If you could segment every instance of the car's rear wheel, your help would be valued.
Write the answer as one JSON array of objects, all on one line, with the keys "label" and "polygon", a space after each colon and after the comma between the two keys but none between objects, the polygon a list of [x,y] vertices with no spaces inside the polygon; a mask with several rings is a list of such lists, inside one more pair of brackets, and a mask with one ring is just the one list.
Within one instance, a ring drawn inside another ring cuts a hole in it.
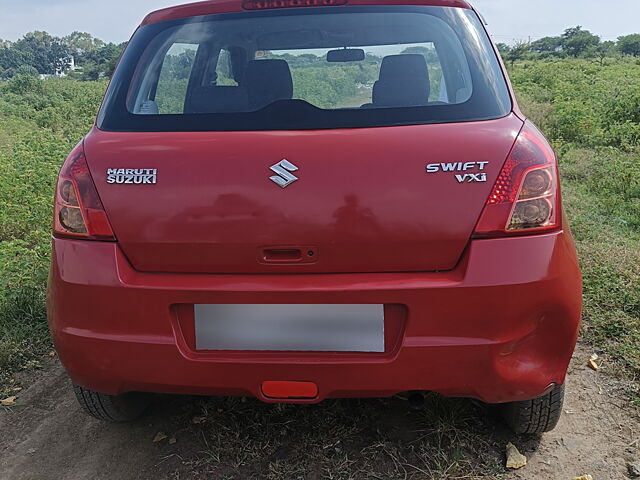
[{"label": "car's rear wheel", "polygon": [[516,433],[523,434],[537,434],[553,430],[556,426],[561,416],[565,390],[563,385],[556,385],[551,391],[544,395],[535,399],[508,403],[502,406],[502,413],[504,418],[507,423]]},{"label": "car's rear wheel", "polygon": [[126,393],[121,395],[116,396],[99,393],[74,384],[74,389],[78,402],[85,412],[94,417],[100,420],[112,422],[125,422],[134,420],[138,418],[144,413],[150,402],[150,395],[145,393],[137,392]]}]

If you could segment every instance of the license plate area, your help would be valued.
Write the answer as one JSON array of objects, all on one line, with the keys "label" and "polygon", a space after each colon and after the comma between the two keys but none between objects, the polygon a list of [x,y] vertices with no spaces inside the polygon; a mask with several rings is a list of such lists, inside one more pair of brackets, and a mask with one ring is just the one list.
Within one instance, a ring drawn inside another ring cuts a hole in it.
[{"label": "license plate area", "polygon": [[270,352],[336,352],[385,353],[385,306],[381,304],[198,304],[193,306],[194,330],[194,346],[196,351],[247,351]]}]

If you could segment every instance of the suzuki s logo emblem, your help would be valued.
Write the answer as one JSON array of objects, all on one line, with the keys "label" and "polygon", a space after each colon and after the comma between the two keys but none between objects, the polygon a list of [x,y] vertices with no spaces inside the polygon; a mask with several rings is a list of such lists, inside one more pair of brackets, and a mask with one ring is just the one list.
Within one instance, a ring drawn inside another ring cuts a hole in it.
[{"label": "suzuki s logo emblem", "polygon": [[278,174],[269,178],[278,185],[283,188],[298,180],[296,176],[291,173],[297,171],[298,167],[294,165],[284,158],[283,160],[269,168],[276,174]]}]

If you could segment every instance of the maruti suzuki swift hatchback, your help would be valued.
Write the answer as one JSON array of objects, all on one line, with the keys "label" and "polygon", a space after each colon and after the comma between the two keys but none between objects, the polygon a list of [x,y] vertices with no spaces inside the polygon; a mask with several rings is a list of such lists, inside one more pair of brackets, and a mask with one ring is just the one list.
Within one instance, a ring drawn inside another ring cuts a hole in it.
[{"label": "maruti suzuki swift hatchback", "polygon": [[254,396],[266,402],[313,403],[335,397],[384,397],[407,391],[432,391],[501,405],[508,423],[518,432],[541,432],[554,428],[561,411],[565,373],[576,342],[581,305],[581,280],[573,243],[563,215],[555,154],[540,132],[519,111],[502,64],[478,14],[465,0],[214,0],[156,11],[146,18],[129,43],[110,84],[95,125],[64,162],[57,185],[48,317],[56,346],[85,410],[101,420],[124,421],[143,413],[149,392]]}]

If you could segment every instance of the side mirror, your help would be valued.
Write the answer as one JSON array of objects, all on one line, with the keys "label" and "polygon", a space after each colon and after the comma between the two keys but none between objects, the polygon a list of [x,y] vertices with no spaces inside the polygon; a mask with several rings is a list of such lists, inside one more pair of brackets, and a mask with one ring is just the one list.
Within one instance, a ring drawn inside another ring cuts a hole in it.
[{"label": "side mirror", "polygon": [[365,59],[365,51],[362,49],[348,49],[344,49],[332,50],[328,52],[326,58],[327,62],[333,63],[344,62],[350,62],[361,61]]}]

